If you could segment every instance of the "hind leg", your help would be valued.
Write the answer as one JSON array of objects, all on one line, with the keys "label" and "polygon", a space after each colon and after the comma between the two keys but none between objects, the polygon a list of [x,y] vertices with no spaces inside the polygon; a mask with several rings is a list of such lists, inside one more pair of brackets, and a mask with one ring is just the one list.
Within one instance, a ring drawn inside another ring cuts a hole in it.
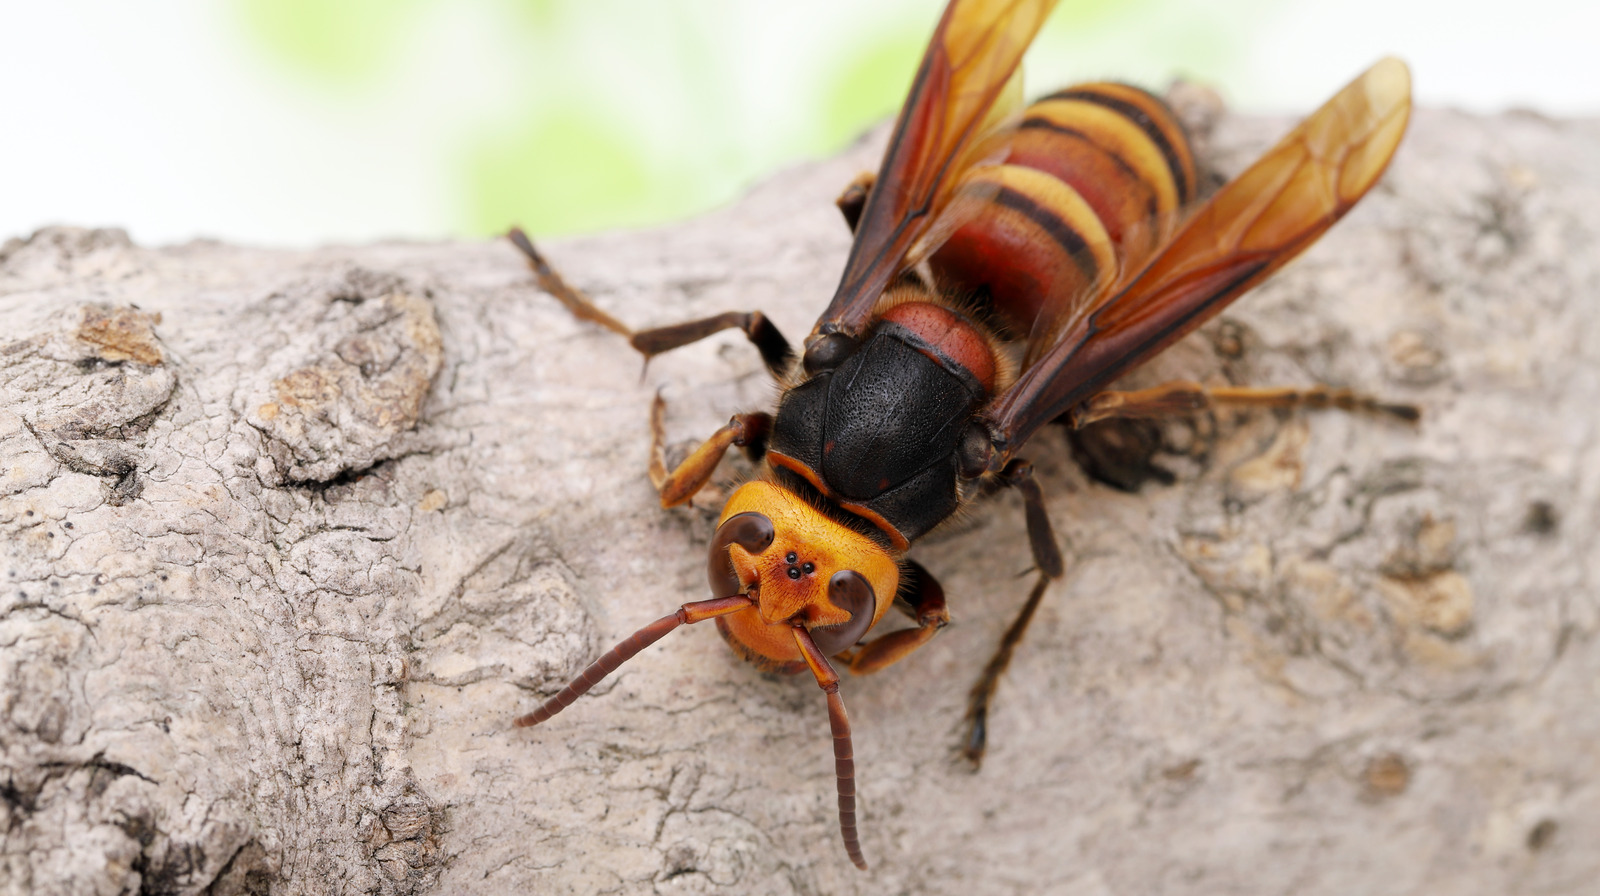
[{"label": "hind leg", "polygon": [[1325,386],[1261,388],[1251,387],[1226,387],[1208,388],[1192,381],[1174,381],[1143,390],[1127,392],[1109,390],[1096,395],[1069,412],[1069,423],[1075,428],[1113,418],[1152,418],[1202,412],[1215,407],[1340,409],[1345,411],[1387,414],[1409,422],[1420,419],[1420,410],[1413,405],[1391,402],[1343,388]]},{"label": "hind leg", "polygon": [[1209,420],[1208,413],[1218,408],[1340,409],[1345,411],[1384,414],[1413,422],[1421,417],[1416,407],[1387,401],[1346,389],[1323,386],[1275,388],[1227,387],[1207,388],[1190,381],[1175,381],[1144,390],[1128,392],[1104,391],[1062,416],[1074,460],[1091,478],[1124,491],[1136,491],[1149,480],[1171,485],[1175,475],[1154,462],[1155,455],[1165,451],[1160,420],[1187,416],[1199,426]]}]

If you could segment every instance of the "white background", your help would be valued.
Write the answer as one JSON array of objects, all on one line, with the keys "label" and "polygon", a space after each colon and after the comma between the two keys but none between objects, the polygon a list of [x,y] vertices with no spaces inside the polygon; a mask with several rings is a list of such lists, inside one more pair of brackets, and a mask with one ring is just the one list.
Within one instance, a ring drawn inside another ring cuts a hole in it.
[{"label": "white background", "polygon": [[[794,125],[784,111],[856,37],[894,26],[931,31],[940,0],[862,0],[809,0],[802,4],[761,0],[588,0],[560,37],[560,66],[533,78],[528,40],[508,23],[506,3],[484,0],[431,4],[400,36],[393,63],[370,82],[333,91],[301,77],[259,46],[228,3],[197,0],[11,2],[0,13],[0,241],[51,223],[123,226],[141,243],[162,244],[204,237],[271,245],[479,235],[462,210],[458,174],[463,134],[514,118],[542,98],[579,90],[594,98],[593,114],[615,117],[670,152],[700,152],[709,160],[700,208],[724,201],[749,182],[796,160]],[[1377,57],[1396,53],[1412,64],[1418,104],[1492,112],[1515,106],[1560,116],[1600,114],[1600,3],[1589,0],[1418,2],[1371,0],[1219,0],[1211,3],[1147,0],[1124,14],[1112,12],[1071,34],[1048,31],[1029,58],[1030,83],[1040,88],[1086,77],[1110,77],[1159,86],[1178,74],[1215,85],[1237,107],[1252,111],[1308,111]],[[715,53],[692,78],[675,71],[669,37],[679,27],[711,33]]]}]

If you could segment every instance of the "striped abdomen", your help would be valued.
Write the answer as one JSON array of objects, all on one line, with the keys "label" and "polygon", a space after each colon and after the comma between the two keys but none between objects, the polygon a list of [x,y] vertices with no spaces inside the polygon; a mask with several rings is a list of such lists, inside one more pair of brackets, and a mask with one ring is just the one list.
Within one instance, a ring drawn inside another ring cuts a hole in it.
[{"label": "striped abdomen", "polygon": [[1005,164],[976,169],[960,189],[970,197],[982,197],[982,206],[929,260],[942,282],[960,292],[985,290],[1017,337],[1027,337],[1041,326],[1052,327],[1147,260],[1175,226],[1179,212],[1195,197],[1196,175],[1191,148],[1180,123],[1164,102],[1144,90],[1121,84],[1097,83],[1076,86],[1043,98],[1026,109],[1018,131],[1009,138]]}]

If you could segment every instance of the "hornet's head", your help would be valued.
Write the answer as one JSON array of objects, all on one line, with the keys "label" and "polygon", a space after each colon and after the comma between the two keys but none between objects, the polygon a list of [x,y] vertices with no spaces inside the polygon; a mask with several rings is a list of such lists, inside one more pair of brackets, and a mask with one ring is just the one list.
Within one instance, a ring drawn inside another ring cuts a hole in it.
[{"label": "hornet's head", "polygon": [[637,653],[682,625],[714,618],[727,641],[747,658],[769,669],[795,672],[809,668],[826,695],[834,747],[841,833],[848,854],[858,867],[866,869],[856,830],[853,751],[849,721],[839,691],[839,679],[826,658],[853,647],[892,604],[900,580],[897,562],[886,550],[863,535],[833,521],[797,495],[770,482],[755,481],[738,488],[726,506],[711,546],[708,569],[713,598],[685,604],[675,612],[641,629],[600,658],[534,712],[516,719],[518,727],[537,725],[555,715]]},{"label": "hornet's head", "polygon": [[798,672],[807,665],[791,631],[798,625],[805,628],[823,655],[835,655],[853,646],[888,611],[899,584],[898,564],[888,551],[867,537],[831,519],[795,493],[769,482],[755,480],[740,487],[727,502],[708,556],[708,580],[714,596],[747,594],[755,603],[741,611],[717,617],[719,629],[734,649],[756,664],[775,671]]}]

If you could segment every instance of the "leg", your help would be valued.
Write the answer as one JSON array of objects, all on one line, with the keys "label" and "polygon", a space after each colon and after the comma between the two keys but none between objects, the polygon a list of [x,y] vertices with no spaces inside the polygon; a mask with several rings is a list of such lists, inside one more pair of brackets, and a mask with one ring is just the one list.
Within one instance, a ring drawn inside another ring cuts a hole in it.
[{"label": "leg", "polygon": [[1164,448],[1161,426],[1149,419],[1123,417],[1100,420],[1078,428],[1066,426],[1065,431],[1073,460],[1089,476],[1099,482],[1127,492],[1137,492],[1146,482],[1153,481],[1163,485],[1170,485],[1177,479],[1173,473],[1156,463],[1156,457]]},{"label": "leg", "polygon": [[859,220],[877,176],[871,172],[862,172],[852,181],[835,201],[852,233],[856,231]]},{"label": "leg", "polygon": [[1032,618],[1049,583],[1064,574],[1064,563],[1044,506],[1042,494],[1032,476],[1031,464],[1015,459],[999,475],[1003,483],[1018,488],[1023,494],[1029,541],[1039,575],[1022,609],[1004,635],[997,650],[970,692],[968,716],[968,733],[961,751],[975,767],[980,766],[986,747],[988,710],[1001,676],[1005,671]]},{"label": "leg", "polygon": [[1031,620],[1050,581],[1049,577],[1041,574],[1035,583],[1022,609],[1002,638],[998,648],[969,694],[968,733],[962,747],[962,753],[976,768],[980,767],[986,748],[988,710],[1001,676],[1007,667]]},{"label": "leg", "polygon": [[1323,386],[1275,388],[1225,387],[1209,389],[1193,381],[1174,381],[1148,389],[1133,392],[1107,391],[1098,394],[1069,412],[1070,425],[1076,428],[1098,421],[1113,418],[1145,418],[1193,413],[1220,405],[1291,408],[1306,407],[1315,409],[1336,408],[1343,410],[1388,414],[1410,422],[1420,418],[1420,411],[1415,406],[1388,402],[1347,389]]},{"label": "leg", "polygon": [[[853,235],[857,231],[860,219],[876,181],[876,174],[872,172],[861,172],[846,188],[835,201]],[[915,267],[901,273],[894,282],[898,284],[907,283],[923,288],[929,287],[924,278]]]},{"label": "leg", "polygon": [[839,656],[854,674],[867,674],[876,672],[905,658],[929,640],[950,621],[943,588],[924,567],[913,561],[907,561],[907,578],[912,590],[908,598],[916,627],[898,630],[878,637]]},{"label": "leg", "polygon": [[739,446],[756,462],[763,456],[772,421],[771,415],[760,412],[736,415],[720,428],[671,472],[667,473],[662,445],[662,414],[665,404],[658,393],[653,403],[651,417],[652,447],[649,471],[651,482],[658,490],[663,507],[672,507],[686,502],[705,486],[719,462],[730,447]]},{"label": "leg", "polygon": [[750,312],[727,312],[707,318],[633,333],[629,343],[648,360],[663,352],[690,344],[726,329],[740,329],[761,354],[766,367],[774,378],[781,378],[786,374],[794,356],[787,340],[760,311]]},{"label": "leg", "polygon": [[527,258],[541,289],[553,296],[578,318],[598,324],[629,339],[630,344],[648,360],[663,352],[689,344],[726,329],[739,328],[759,350],[768,369],[775,378],[786,373],[794,357],[788,341],[761,312],[729,312],[699,320],[642,331],[635,331],[596,306],[585,294],[568,284],[549,264],[520,229],[512,229],[509,239]]}]

